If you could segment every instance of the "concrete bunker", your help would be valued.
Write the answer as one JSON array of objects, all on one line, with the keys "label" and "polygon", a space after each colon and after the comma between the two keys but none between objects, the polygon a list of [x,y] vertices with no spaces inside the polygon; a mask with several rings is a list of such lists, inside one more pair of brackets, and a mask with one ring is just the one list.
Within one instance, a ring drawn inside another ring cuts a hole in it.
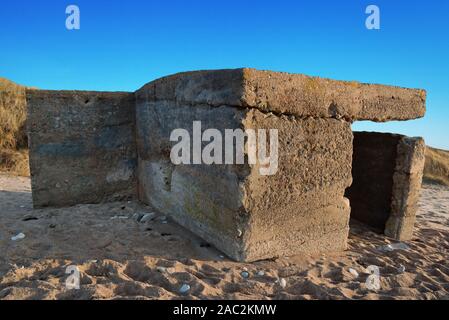
[{"label": "concrete bunker", "polygon": [[410,240],[412,236],[423,172],[425,159],[425,144],[423,138],[411,138],[397,134],[370,132],[354,132],[353,171],[353,184],[347,190],[346,195],[351,201],[351,217],[372,227],[377,231],[397,240]]},{"label": "concrete bunker", "polygon": [[[416,209],[414,203],[421,181],[420,151],[424,144],[421,139],[383,138],[387,153],[379,146],[379,170],[385,168],[383,199],[372,203],[363,197],[373,191],[372,185],[363,190],[348,189],[353,182],[357,185],[372,184],[361,172],[370,164],[363,161],[365,149],[370,150],[370,138],[351,131],[351,122],[359,120],[385,121],[415,119],[425,115],[425,91],[378,85],[363,84],[310,77],[303,75],[244,69],[181,73],[153,81],[134,93],[113,93],[62,91],[27,91],[29,118],[30,158],[34,207],[68,205],[116,200],[134,197],[166,214],[236,260],[251,261],[293,254],[345,250],[347,243],[351,205],[356,218],[398,239],[410,238]],[[191,128],[193,121],[201,121],[209,128],[215,128],[222,132],[227,129],[277,129],[279,133],[279,169],[274,176],[260,176],[257,165],[174,165],[170,160],[170,133],[177,128]]]}]

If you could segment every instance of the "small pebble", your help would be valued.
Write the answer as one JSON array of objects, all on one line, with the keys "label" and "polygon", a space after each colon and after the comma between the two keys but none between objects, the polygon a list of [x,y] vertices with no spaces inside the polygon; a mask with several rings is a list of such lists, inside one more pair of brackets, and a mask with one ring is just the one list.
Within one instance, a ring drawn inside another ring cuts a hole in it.
[{"label": "small pebble", "polygon": [[167,270],[165,267],[159,266],[156,268],[158,272],[163,273],[165,273]]},{"label": "small pebble", "polygon": [[259,276],[264,276],[265,274],[265,272],[261,270],[262,271],[258,271],[257,274]]},{"label": "small pebble", "polygon": [[399,273],[404,273],[406,269],[404,265],[401,264],[397,269]]},{"label": "small pebble", "polygon": [[279,279],[279,284],[281,288],[285,288],[287,286],[287,282],[286,279],[282,278]]},{"label": "small pebble", "polygon": [[242,273],[241,271],[241,276],[246,279],[249,278],[249,273],[247,271],[243,271]]},{"label": "small pebble", "polygon": [[191,288],[190,285],[186,284],[183,284],[179,290],[179,293],[184,294],[185,294],[190,291]]},{"label": "small pebble", "polygon": [[350,273],[356,278],[358,278],[359,277],[359,273],[354,269],[353,268],[349,268],[349,273]]},{"label": "small pebble", "polygon": [[128,219],[128,217],[126,216],[115,216],[110,219],[112,220],[116,220],[117,219],[121,220]]},{"label": "small pebble", "polygon": [[21,233],[20,233],[15,236],[11,237],[12,242],[13,241],[16,241],[24,239],[26,237],[25,234]]},{"label": "small pebble", "polygon": [[386,252],[391,252],[397,250],[409,250],[409,246],[407,244],[403,243],[396,243],[392,244],[388,244],[384,246],[379,247],[378,250]]},{"label": "small pebble", "polygon": [[155,217],[155,213],[148,213],[144,215],[143,215],[140,220],[139,222],[141,223],[145,223],[151,220]]}]

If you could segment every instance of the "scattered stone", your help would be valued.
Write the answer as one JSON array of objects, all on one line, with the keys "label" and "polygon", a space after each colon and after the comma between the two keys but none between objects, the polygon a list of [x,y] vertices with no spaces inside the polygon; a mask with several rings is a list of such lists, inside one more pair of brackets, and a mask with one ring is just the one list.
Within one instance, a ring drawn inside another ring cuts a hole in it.
[{"label": "scattered stone", "polygon": [[397,250],[409,250],[409,246],[407,244],[403,243],[393,243],[395,244],[390,244],[379,247],[378,250],[385,252],[391,252]]},{"label": "scattered stone", "polygon": [[15,236],[11,237],[12,242],[13,241],[16,241],[24,239],[26,237],[25,234],[21,233],[20,233]]},{"label": "scattered stone", "polygon": [[128,216],[115,216],[110,219],[112,220],[118,220],[116,219],[120,220],[123,220],[128,219]]},{"label": "scattered stone", "polygon": [[405,272],[406,269],[404,265],[400,264],[400,265],[397,269],[400,274],[401,272],[401,274]]},{"label": "scattered stone", "polygon": [[242,271],[241,274],[242,278],[246,278],[245,279],[249,278],[249,272],[245,271]]},{"label": "scattered stone", "polygon": [[394,250],[409,250],[410,248],[407,244],[403,243],[395,243],[390,245],[393,249]]},{"label": "scattered stone", "polygon": [[264,276],[265,274],[266,273],[262,270],[261,270],[257,272],[257,276]]},{"label": "scattered stone", "polygon": [[357,278],[359,277],[359,273],[354,269],[353,268],[349,268],[348,272],[349,270],[349,274],[350,273],[356,278]]},{"label": "scattered stone", "polygon": [[167,268],[160,266],[159,266],[156,268],[158,272],[163,273],[165,273],[167,270]]},{"label": "scattered stone", "polygon": [[154,218],[156,214],[154,213],[146,213],[148,214],[144,214],[140,219],[141,220],[137,220],[141,223],[145,223],[150,221]]},{"label": "scattered stone", "polygon": [[285,278],[279,278],[278,282],[281,288],[286,288],[287,284],[287,282]]},{"label": "scattered stone", "polygon": [[49,228],[52,229],[56,228],[56,224],[51,224],[50,223]]},{"label": "scattered stone", "polygon": [[179,293],[184,294],[188,293],[189,292],[191,288],[190,285],[186,284],[183,284],[179,290]]}]

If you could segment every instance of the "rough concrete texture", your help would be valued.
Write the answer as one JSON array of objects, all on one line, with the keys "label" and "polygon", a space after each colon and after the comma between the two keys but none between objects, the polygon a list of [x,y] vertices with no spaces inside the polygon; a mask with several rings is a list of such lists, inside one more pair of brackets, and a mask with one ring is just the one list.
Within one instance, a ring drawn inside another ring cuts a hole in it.
[{"label": "rough concrete texture", "polygon": [[[64,92],[28,91],[30,147],[34,206],[59,206],[104,201],[138,195],[139,199],[161,211],[237,260],[250,261],[306,252],[311,253],[342,250],[346,247],[350,206],[344,192],[351,184],[353,137],[350,126],[353,120],[387,121],[412,119],[424,116],[426,91],[324,79],[302,75],[243,69],[180,73],[151,82],[135,93]],[[248,144],[243,152],[246,157],[245,164],[232,165],[216,164],[174,165],[170,159],[171,148],[177,143],[169,141],[173,129],[187,129],[192,136],[193,121],[201,121],[202,130],[213,128],[223,133],[226,129],[278,129],[279,145],[279,166],[276,175],[265,176],[260,174],[261,164],[248,164]],[[394,143],[385,145],[389,159],[380,152],[382,161],[392,161],[391,167],[378,178],[384,183],[389,176],[391,180],[377,197],[383,210],[392,202],[381,198],[387,193],[395,195],[394,215],[380,217],[379,226],[400,237],[409,232],[413,211],[414,191],[419,179],[419,169],[414,156],[407,158],[409,148],[417,148],[413,142],[404,143],[397,151]],[[403,184],[411,188],[403,191]]]},{"label": "rough concrete texture", "polygon": [[370,132],[354,132],[353,183],[345,195],[350,199],[352,209],[351,217],[369,225],[378,231],[383,232],[388,236],[398,240],[410,240],[412,236],[424,164],[424,141],[420,138],[409,138],[401,135]]},{"label": "rough concrete texture", "polygon": [[395,172],[393,178],[393,185],[391,205],[391,214],[386,224],[385,233],[388,236],[400,240],[411,240],[413,232],[419,197],[422,180],[425,161],[425,141],[421,138],[413,138],[403,137],[399,142],[397,150],[397,156]]},{"label": "rough concrete texture", "polygon": [[350,121],[361,120],[369,120],[379,122],[394,120],[405,120],[423,117],[425,113],[426,91],[417,89],[409,89],[397,87],[326,79],[298,74],[253,70],[255,69],[243,69],[202,71],[181,73],[159,79],[148,84],[140,91],[145,93],[150,100],[166,100],[189,104],[207,104],[213,106],[227,105],[254,108],[267,112],[282,114],[290,114],[299,117],[343,118]]},{"label": "rough concrete texture", "polygon": [[83,203],[91,203],[128,198],[136,194],[136,181],[135,169],[137,164],[135,137],[135,110],[134,95],[129,93],[118,93],[28,90],[27,94],[30,159],[34,207],[57,206],[65,206]]},{"label": "rough concrete texture", "polygon": [[[170,215],[178,222],[196,233],[236,260],[250,261],[305,252],[316,252],[344,250],[348,233],[349,203],[344,197],[345,189],[351,184],[352,134],[349,122],[336,119],[301,119],[264,113],[255,109],[226,106],[214,107],[207,105],[190,106],[169,101],[153,101],[147,99],[147,93],[142,91],[137,93],[137,134],[139,161],[139,194],[141,200]],[[173,129],[180,128],[190,129],[190,136],[193,121],[202,121],[203,130],[214,127],[224,133],[224,129],[279,129],[279,170],[274,176],[260,176],[258,165],[172,165],[170,161],[170,149],[176,143],[170,143],[169,138]]]}]

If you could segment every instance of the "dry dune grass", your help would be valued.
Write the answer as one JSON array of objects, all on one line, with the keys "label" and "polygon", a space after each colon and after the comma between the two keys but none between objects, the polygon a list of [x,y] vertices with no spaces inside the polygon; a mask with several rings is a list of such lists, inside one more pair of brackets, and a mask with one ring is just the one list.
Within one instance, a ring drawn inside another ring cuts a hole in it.
[{"label": "dry dune grass", "polygon": [[434,182],[448,186],[449,186],[449,151],[440,150],[435,148],[427,147],[426,152],[426,160],[424,172],[424,177],[428,182]]},{"label": "dry dune grass", "polygon": [[26,126],[26,110],[25,87],[16,84],[8,80],[0,78],[0,171],[12,173],[25,176],[29,174]]}]

